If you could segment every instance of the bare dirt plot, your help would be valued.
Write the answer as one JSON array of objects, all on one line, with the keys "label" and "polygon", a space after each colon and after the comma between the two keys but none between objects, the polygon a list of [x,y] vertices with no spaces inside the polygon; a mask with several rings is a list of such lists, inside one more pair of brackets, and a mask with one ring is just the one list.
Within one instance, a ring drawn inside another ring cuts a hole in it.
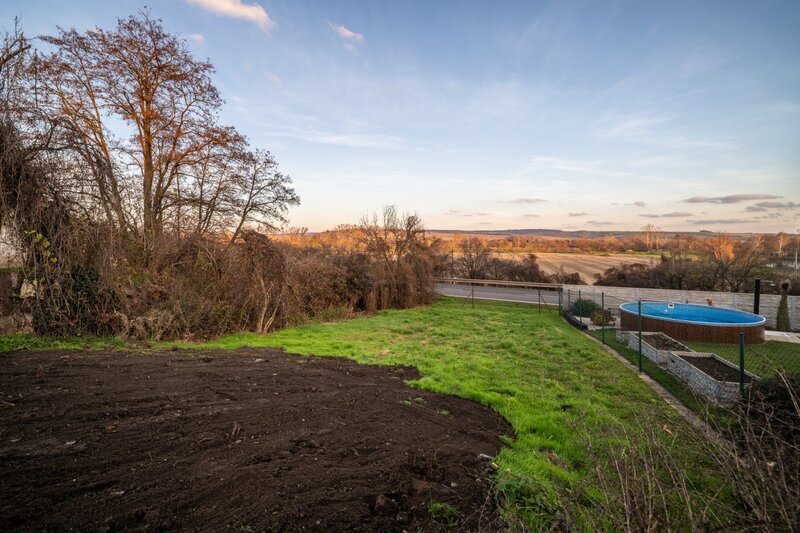
[{"label": "bare dirt plot", "polygon": [[292,356],[276,350],[250,349],[233,351],[175,352],[151,354],[87,352],[21,352],[0,357],[0,530],[164,530],[253,531],[328,530],[370,531],[435,530],[443,526],[427,513],[431,501],[444,502],[458,510],[458,529],[495,529],[498,518],[492,491],[490,462],[479,454],[495,456],[501,445],[498,435],[513,433],[508,423],[490,409],[469,401],[409,388],[403,381],[419,377],[413,368],[358,365],[345,359]]},{"label": "bare dirt plot", "polygon": [[558,272],[559,268],[563,268],[567,273],[578,272],[586,283],[593,283],[595,279],[595,274],[600,274],[609,268],[626,264],[641,263],[650,264],[652,259],[647,257],[628,255],[607,255],[552,253],[536,253],[538,263],[546,273],[551,274]]}]

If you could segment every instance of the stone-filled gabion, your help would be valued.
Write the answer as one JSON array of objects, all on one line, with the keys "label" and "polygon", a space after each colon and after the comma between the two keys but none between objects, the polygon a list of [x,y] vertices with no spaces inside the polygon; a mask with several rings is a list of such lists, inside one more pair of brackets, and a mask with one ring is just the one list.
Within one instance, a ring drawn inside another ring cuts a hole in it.
[{"label": "stone-filled gabion", "polygon": [[[692,358],[712,358],[732,368],[738,372],[738,367],[713,353],[688,351],[674,351],[669,353],[667,369],[687,383],[692,390],[707,397],[713,402],[719,405],[726,406],[735,403],[740,395],[739,382],[718,381],[691,363]],[[746,372],[751,379],[758,379],[756,375]]]},{"label": "stone-filled gabion", "polygon": [[[650,333],[643,332],[642,337],[642,355],[646,357],[660,366],[665,367],[668,365],[669,350],[660,350],[647,343],[647,337]],[[628,337],[629,340],[628,347],[638,352],[638,333],[629,332]],[[682,345],[687,352],[692,350]],[[673,338],[673,342],[677,342]]]}]

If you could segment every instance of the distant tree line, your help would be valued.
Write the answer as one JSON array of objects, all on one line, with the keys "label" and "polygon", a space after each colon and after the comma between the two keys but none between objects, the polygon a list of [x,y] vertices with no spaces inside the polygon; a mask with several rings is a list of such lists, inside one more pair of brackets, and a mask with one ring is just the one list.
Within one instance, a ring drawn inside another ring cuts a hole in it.
[{"label": "distant tree line", "polygon": [[[776,245],[785,252],[787,241],[781,242],[781,235],[773,236],[755,235],[743,240],[735,240],[724,234],[720,234],[702,241],[702,247],[689,249],[685,240],[674,240],[667,244],[659,262],[654,264],[634,263],[611,268],[596,276],[595,285],[714,291],[744,292],[753,290],[755,278],[762,278],[762,292],[779,293],[781,284],[785,279],[797,279],[797,271],[793,268],[792,256],[776,253]],[[797,294],[797,283],[793,283],[791,294]]]}]

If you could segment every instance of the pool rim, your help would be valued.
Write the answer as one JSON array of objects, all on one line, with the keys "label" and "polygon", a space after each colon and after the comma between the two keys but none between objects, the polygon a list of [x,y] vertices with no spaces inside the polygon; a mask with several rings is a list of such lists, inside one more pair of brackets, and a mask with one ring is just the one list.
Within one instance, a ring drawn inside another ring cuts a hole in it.
[{"label": "pool rim", "polygon": [[[642,313],[642,317],[657,320],[702,326],[719,327],[758,327],[765,326],[766,322],[766,317],[738,309],[727,307],[720,307],[697,304],[664,301],[662,300],[641,300],[642,304],[671,304],[692,307],[718,309],[730,311],[740,314],[749,315],[755,317],[759,317],[761,320],[757,322],[750,322],[726,323],[695,321],[689,320],[670,318],[657,315]],[[625,302],[619,305],[620,312],[624,312],[638,317],[638,312],[625,309],[623,306],[630,304],[638,306],[639,300]]]}]

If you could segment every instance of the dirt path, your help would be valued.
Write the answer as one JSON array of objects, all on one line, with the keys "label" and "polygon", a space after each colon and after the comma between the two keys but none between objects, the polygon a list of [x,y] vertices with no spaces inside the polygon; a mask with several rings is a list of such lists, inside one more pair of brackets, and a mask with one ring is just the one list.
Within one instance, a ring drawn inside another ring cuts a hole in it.
[{"label": "dirt path", "polygon": [[501,445],[498,435],[513,432],[500,416],[474,402],[412,389],[403,382],[418,377],[415,369],[359,365],[343,359],[292,356],[275,350],[246,350],[149,354],[88,352],[37,352],[0,355],[0,528],[33,531],[71,529],[97,531],[144,530],[270,531],[307,530],[389,531],[438,529],[441,525],[427,513],[430,501],[447,502],[459,511],[459,530],[493,530],[497,525],[497,510],[492,494],[490,462],[478,455],[495,456]]}]

